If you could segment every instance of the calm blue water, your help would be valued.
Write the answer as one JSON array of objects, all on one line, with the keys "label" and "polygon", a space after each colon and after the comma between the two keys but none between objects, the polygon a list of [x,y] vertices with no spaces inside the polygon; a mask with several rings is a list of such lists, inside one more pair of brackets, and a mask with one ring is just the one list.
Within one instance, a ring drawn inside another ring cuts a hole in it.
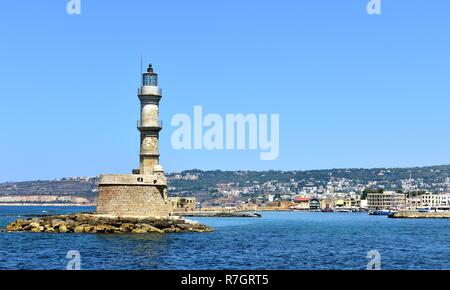
[{"label": "calm blue water", "polygon": [[[67,262],[66,255],[69,250],[78,250],[81,255],[81,269],[365,269],[368,261],[366,257],[368,251],[375,249],[381,253],[381,265],[383,269],[450,269],[450,220],[403,220],[357,213],[337,213],[263,212],[263,219],[246,218],[196,218],[194,219],[214,227],[216,231],[212,233],[200,233],[128,235],[62,234],[0,233],[0,269],[65,269]],[[0,227],[4,227],[7,223],[27,214],[42,214],[43,209],[50,214],[86,211],[93,211],[94,208],[0,207]]]}]

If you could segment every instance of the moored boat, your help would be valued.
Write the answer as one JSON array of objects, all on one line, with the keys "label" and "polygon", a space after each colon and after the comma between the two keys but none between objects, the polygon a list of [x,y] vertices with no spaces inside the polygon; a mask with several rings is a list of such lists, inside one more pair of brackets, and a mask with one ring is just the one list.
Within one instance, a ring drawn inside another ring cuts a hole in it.
[{"label": "moored boat", "polygon": [[383,215],[383,216],[385,215],[386,216],[390,214],[395,212],[396,211],[388,210],[377,210],[369,212],[369,215]]}]

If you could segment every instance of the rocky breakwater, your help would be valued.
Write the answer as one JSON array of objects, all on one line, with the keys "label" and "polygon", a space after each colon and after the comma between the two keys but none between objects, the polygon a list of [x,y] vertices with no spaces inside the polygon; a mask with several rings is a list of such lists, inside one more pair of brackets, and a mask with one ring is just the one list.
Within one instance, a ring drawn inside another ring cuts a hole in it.
[{"label": "rocky breakwater", "polygon": [[6,230],[8,232],[63,233],[131,233],[135,234],[156,233],[189,232],[210,232],[214,230],[209,227],[190,220],[175,217],[165,218],[135,218],[119,217],[103,216],[92,214],[73,214],[71,215],[64,215],[36,217],[25,219],[19,219],[7,225]]}]

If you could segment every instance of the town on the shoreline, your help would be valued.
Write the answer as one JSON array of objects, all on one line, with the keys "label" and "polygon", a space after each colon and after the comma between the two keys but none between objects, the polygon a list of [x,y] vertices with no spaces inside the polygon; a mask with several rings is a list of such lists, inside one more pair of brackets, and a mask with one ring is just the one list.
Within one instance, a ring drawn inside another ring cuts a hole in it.
[{"label": "town on the shoreline", "polygon": [[[203,211],[288,210],[338,211],[342,212],[351,211],[392,211],[405,210],[428,211],[449,211],[450,195],[450,165],[428,167],[380,169],[343,169],[296,171],[211,171],[192,170],[167,174],[169,186],[170,199],[175,212]],[[98,177],[69,177],[47,181],[11,182],[0,184],[0,205],[84,205],[91,206],[96,205]]]}]

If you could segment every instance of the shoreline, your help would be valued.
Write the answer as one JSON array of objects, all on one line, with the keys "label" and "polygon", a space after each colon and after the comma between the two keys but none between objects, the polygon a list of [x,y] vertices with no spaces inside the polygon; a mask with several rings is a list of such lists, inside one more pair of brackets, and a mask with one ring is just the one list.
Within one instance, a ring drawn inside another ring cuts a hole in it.
[{"label": "shoreline", "polygon": [[40,204],[34,203],[0,203],[0,207],[5,206],[3,207],[14,206],[18,206],[29,207],[33,206],[38,207],[94,207],[97,205],[93,204],[62,204],[44,203]]}]

